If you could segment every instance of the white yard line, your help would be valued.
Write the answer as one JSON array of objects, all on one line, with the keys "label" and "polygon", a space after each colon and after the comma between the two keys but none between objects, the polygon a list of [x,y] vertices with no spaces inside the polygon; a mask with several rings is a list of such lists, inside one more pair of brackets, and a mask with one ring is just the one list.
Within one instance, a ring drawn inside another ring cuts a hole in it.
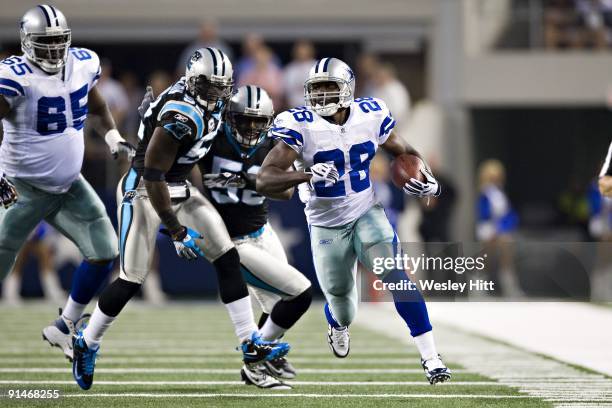
[{"label": "white yard line", "polygon": [[[552,402],[571,402],[592,408],[601,406],[601,402],[612,402],[612,394],[610,390],[612,381],[601,375],[587,373],[564,364],[526,351],[469,334],[459,329],[442,324],[432,318],[434,322],[434,331],[439,352],[448,360],[460,364],[471,372],[475,372],[496,380],[502,385],[516,387],[519,391]],[[378,330],[405,343],[409,349],[413,349],[414,344],[403,321],[396,315],[393,304],[361,304],[356,323],[372,330]],[[474,314],[465,314],[461,319],[478,321]],[[529,329],[519,333],[527,338],[530,334]],[[461,380],[460,375],[455,375],[454,379]],[[556,342],[562,342],[565,338],[558,338]],[[479,304],[483,309],[489,305]],[[452,306],[461,305],[453,302]],[[502,323],[504,318],[498,318]]]},{"label": "white yard line", "polygon": [[213,394],[205,393],[177,393],[173,394],[155,393],[83,393],[81,394],[63,394],[62,397],[77,398],[86,398],[95,397],[102,398],[107,397],[111,398],[130,397],[161,398],[219,398],[223,397],[240,398],[321,398],[330,399],[345,398],[349,399],[356,398],[367,398],[380,399],[395,398],[404,399],[411,398],[452,399],[456,398],[477,399],[527,399],[534,398],[526,395],[505,395],[483,394],[321,394],[299,393],[278,393],[272,394],[258,393],[254,394],[232,393],[217,393]]},{"label": "white yard line", "polygon": [[[396,386],[400,385],[413,386],[423,386],[430,387],[429,383],[425,381],[322,381],[286,381],[291,385],[314,386]],[[96,386],[106,385],[107,386],[124,386],[135,385],[150,386],[187,385],[244,385],[244,381],[106,381],[95,381]],[[71,380],[60,380],[56,381],[42,380],[0,380],[0,385],[9,385],[13,384],[30,385],[72,385],[76,383]],[[496,381],[485,381],[463,382],[457,381],[457,382],[448,383],[452,386],[490,386],[501,385]]]},{"label": "white yard line", "polygon": [[[157,364],[170,363],[174,365],[183,364],[226,364],[231,361],[231,356],[219,357],[186,357],[188,356],[166,357],[110,357],[104,354],[98,358],[105,366],[111,364],[124,366],[129,365],[136,365],[143,364],[156,366]],[[323,358],[307,357],[297,357],[289,356],[289,360],[293,363],[304,364],[316,364],[335,365],[339,363],[343,366],[367,365],[384,366],[397,366],[404,367],[409,364],[414,364],[418,359],[416,356],[412,358],[396,358],[390,357],[370,358],[352,357],[337,363],[331,355]],[[31,356],[4,358],[0,357],[0,366],[23,365],[29,364],[33,365],[46,363],[55,364],[59,366],[65,366],[66,360],[60,350],[56,349],[57,353],[51,353],[50,357]],[[239,357],[239,355],[235,355],[232,357]]]},{"label": "white yard line", "polygon": [[[214,374],[235,373],[239,371],[239,368],[222,369],[192,368],[108,368],[102,367],[96,369],[96,373],[107,373],[122,374],[135,373],[178,374],[182,373],[205,374]],[[302,373],[327,374],[406,374],[423,373],[423,369],[330,369],[315,369],[303,368],[298,371]],[[23,368],[13,367],[6,367],[0,368],[0,373],[70,373],[72,369],[68,366],[64,368],[34,367]],[[466,374],[467,370],[455,370]]]}]

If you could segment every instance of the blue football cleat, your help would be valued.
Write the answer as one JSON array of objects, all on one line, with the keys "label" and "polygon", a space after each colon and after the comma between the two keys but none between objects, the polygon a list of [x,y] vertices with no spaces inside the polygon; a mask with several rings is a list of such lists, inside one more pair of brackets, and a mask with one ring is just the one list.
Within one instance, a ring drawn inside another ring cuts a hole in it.
[{"label": "blue football cleat", "polygon": [[98,349],[93,350],[88,347],[82,335],[82,331],[76,336],[74,337],[73,344],[73,376],[78,385],[84,390],[90,389],[93,383],[94,372]]},{"label": "blue football cleat", "polygon": [[290,345],[287,343],[266,341],[261,339],[260,335],[254,332],[251,337],[251,338],[243,342],[240,347],[243,354],[243,360],[245,364],[253,364],[278,359],[287,355],[290,349]]},{"label": "blue football cleat", "polygon": [[437,358],[426,360],[421,360],[422,366],[427,379],[431,385],[451,380],[451,370],[447,368],[441,359],[440,355],[438,355]]}]

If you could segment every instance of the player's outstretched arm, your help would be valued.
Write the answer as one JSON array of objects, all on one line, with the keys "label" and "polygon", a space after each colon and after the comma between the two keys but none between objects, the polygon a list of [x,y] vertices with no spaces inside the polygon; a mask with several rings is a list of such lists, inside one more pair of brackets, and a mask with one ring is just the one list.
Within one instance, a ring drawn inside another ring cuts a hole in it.
[{"label": "player's outstretched arm", "polygon": [[289,199],[293,192],[293,187],[302,183],[310,181],[312,175],[301,171],[288,171],[299,155],[295,151],[284,143],[277,143],[275,147],[268,153],[257,176],[256,183],[256,189],[258,193],[273,199]]},{"label": "player's outstretched arm", "polygon": [[134,147],[122,137],[116,127],[114,120],[106,102],[95,86],[89,93],[88,98],[88,109],[90,113],[100,117],[101,134],[102,132],[105,136],[105,140],[111,152],[112,156],[116,159],[119,154],[125,154],[130,159],[134,156],[136,151]]}]

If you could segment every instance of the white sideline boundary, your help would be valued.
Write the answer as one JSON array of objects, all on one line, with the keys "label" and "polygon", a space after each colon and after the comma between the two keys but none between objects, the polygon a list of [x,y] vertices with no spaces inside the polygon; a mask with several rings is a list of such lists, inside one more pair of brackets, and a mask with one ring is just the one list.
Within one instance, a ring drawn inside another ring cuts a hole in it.
[{"label": "white sideline boundary", "polygon": [[[564,404],[563,408],[576,407],[600,408],[603,403],[612,403],[612,381],[602,375],[588,373],[555,360],[545,358],[530,352],[473,335],[451,326],[440,323],[435,311],[432,315],[438,351],[450,361],[456,362],[469,371],[478,373],[498,381],[502,385],[517,388],[519,392],[551,402]],[[372,330],[378,330],[405,343],[411,348],[414,344],[404,323],[397,314],[392,303],[366,304],[362,302],[355,323]],[[462,315],[460,319],[475,321],[481,325],[477,312],[473,314]],[[490,304],[475,303],[471,305],[486,309]],[[439,304],[432,303],[428,306],[433,310],[439,309]],[[524,336],[530,331],[526,330],[519,333]],[[449,308],[459,305],[458,303],[449,304]],[[460,375],[456,375],[454,379],[460,380]],[[498,318],[502,323],[504,318]]]},{"label": "white sideline boundary", "polygon": [[433,302],[428,304],[431,320],[509,343],[529,351],[546,355],[562,361],[581,366],[607,375],[612,376],[612,314],[612,307],[608,307],[576,302],[459,302],[455,303]]}]

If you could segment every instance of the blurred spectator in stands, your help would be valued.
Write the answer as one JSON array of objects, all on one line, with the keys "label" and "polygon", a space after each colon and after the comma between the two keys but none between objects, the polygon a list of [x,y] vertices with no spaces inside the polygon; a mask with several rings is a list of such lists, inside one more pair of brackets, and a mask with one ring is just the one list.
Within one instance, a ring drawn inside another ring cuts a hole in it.
[{"label": "blurred spectator in stands", "polygon": [[[86,133],[89,141],[85,145],[85,158],[82,171],[83,175],[98,192],[115,188],[121,166],[126,166],[126,158],[120,158],[119,161],[111,164],[109,161],[108,148],[103,139],[104,135],[100,130],[100,119],[95,116],[89,116],[86,125]],[[110,60],[102,58],[101,65],[102,73],[96,87],[106,102],[118,128],[122,129],[129,107],[129,101],[128,96],[122,84],[112,77],[112,65]]]},{"label": "blurred spectator in stands", "polygon": [[504,190],[505,180],[505,167],[499,160],[489,159],[480,164],[478,172],[479,194],[477,202],[477,215],[476,236],[478,240],[484,243],[485,252],[488,256],[486,267],[491,279],[496,282],[497,289],[493,294],[497,295],[518,296],[522,294],[517,278],[512,268],[512,252],[509,244],[513,241],[513,234],[518,226],[518,216],[512,208],[509,200]]},{"label": "blurred spectator in stands", "polygon": [[240,82],[243,75],[247,75],[255,69],[258,51],[262,49],[267,49],[270,53],[270,57],[273,64],[280,68],[281,64],[279,59],[266,45],[262,36],[256,33],[250,33],[245,36],[241,49],[242,54],[238,61],[234,63],[234,75],[236,82]]},{"label": "blurred spectator in stands", "polygon": [[612,22],[612,0],[552,0],[547,3],[544,19],[545,25],[544,30],[546,48],[558,48],[562,47],[581,48],[590,47],[600,49],[604,49],[610,42]]},{"label": "blurred spectator in stands", "polygon": [[592,182],[587,193],[590,217],[589,222],[589,234],[592,239],[603,241],[612,241],[612,198],[604,197],[601,194],[595,182]]},{"label": "blurred spectator in stands", "polygon": [[273,60],[274,56],[269,48],[264,46],[256,49],[253,58],[253,65],[243,72],[240,76],[237,86],[249,84],[260,86],[267,91],[274,103],[275,111],[279,112],[281,106],[283,89],[282,72],[278,66]]},{"label": "blurred spectator in stands", "polygon": [[595,264],[591,270],[589,275],[591,283],[591,299],[595,301],[610,301],[612,294],[612,255],[609,250],[609,243],[612,242],[612,198],[601,195],[595,179],[589,186],[587,194],[590,215],[589,226],[589,234],[591,240],[602,242],[604,244],[596,246],[598,252],[594,258]]},{"label": "blurred spectator in stands", "polygon": [[33,258],[37,260],[40,282],[43,294],[46,300],[62,305],[65,301],[66,295],[61,285],[58,274],[54,267],[54,258],[52,249],[49,243],[51,227],[43,221],[37,227],[21,250],[17,258],[12,272],[7,276],[2,285],[2,299],[5,304],[16,305],[20,303],[21,299],[20,295],[23,272],[29,260]]},{"label": "blurred spectator in stands", "polygon": [[393,115],[397,123],[395,128],[401,129],[405,126],[409,119],[410,109],[410,96],[408,90],[404,84],[397,78],[395,69],[391,63],[379,63],[374,71],[372,75],[372,87],[370,96],[378,98],[383,100]]},{"label": "blurred spectator in stands", "polygon": [[561,225],[573,227],[579,227],[581,232],[585,235],[584,239],[589,238],[589,219],[590,213],[588,195],[584,181],[580,174],[575,173],[570,175],[570,178],[565,188],[560,193],[558,199],[558,216],[556,220],[557,225]]},{"label": "blurred spectator in stands", "polygon": [[518,225],[518,217],[516,213],[512,208],[510,203],[504,190],[505,180],[505,169],[503,164],[499,160],[493,159],[489,159],[481,163],[478,171],[479,185],[479,190],[477,218],[478,222],[476,232],[477,239],[481,241],[488,241],[496,239],[500,237],[511,235],[516,229]]},{"label": "blurred spectator in stands", "polygon": [[112,77],[112,65],[109,59],[103,59],[101,62],[101,67],[102,71],[101,76],[96,86],[98,90],[105,99],[117,126],[121,128],[129,107],[129,101],[127,93],[122,84],[117,80]]},{"label": "blurred spectator in stands", "polygon": [[[172,79],[169,73],[165,71],[161,70],[157,70],[150,74],[148,79],[147,84],[152,87],[154,96],[157,97],[173,83]],[[139,101],[138,105],[141,103]]]},{"label": "blurred spectator in stands", "polygon": [[175,71],[177,77],[184,75],[186,65],[191,55],[199,48],[212,47],[218,48],[223,52],[233,61],[233,52],[230,46],[224,41],[218,37],[218,26],[216,21],[208,19],[202,22],[199,28],[199,33],[197,39],[185,47],[178,60]]},{"label": "blurred spectator in stands", "polygon": [[365,53],[360,55],[357,62],[356,82],[356,95],[360,97],[372,97],[375,88],[374,81],[374,77],[379,66],[380,62],[376,55],[369,53]]},{"label": "blurred spectator in stands", "polygon": [[286,105],[290,108],[296,107],[304,105],[304,83],[312,66],[315,64],[315,49],[312,43],[306,40],[299,40],[294,44],[292,53],[293,59],[284,69],[283,74],[284,78],[285,99]]},{"label": "blurred spectator in stands", "polygon": [[121,130],[124,137],[134,144],[136,137],[140,121],[140,119],[137,108],[142,100],[144,93],[144,89],[137,77],[133,72],[123,72],[120,77],[120,81],[126,93],[128,100],[128,105],[129,107],[124,120],[124,126]]}]

